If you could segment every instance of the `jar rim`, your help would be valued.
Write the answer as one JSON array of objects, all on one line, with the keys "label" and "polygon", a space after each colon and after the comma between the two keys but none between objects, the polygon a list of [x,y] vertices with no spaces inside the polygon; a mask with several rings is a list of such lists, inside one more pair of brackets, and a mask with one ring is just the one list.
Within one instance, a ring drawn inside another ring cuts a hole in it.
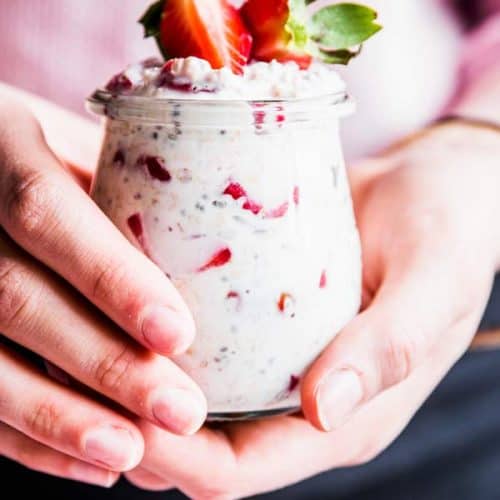
[{"label": "jar rim", "polygon": [[266,128],[271,124],[262,122],[260,116],[271,114],[277,119],[279,115],[286,114],[287,123],[302,123],[314,121],[321,117],[328,116],[337,119],[351,114],[355,108],[355,104],[352,98],[344,91],[314,97],[287,99],[263,99],[255,100],[233,99],[214,99],[206,98],[202,99],[184,98],[177,99],[115,94],[107,90],[97,89],[86,101],[87,110],[94,114],[106,117],[114,120],[137,121],[156,124],[175,124],[177,120],[175,110],[182,106],[185,111],[190,111],[189,124],[193,126],[238,126],[258,124],[260,128]]}]

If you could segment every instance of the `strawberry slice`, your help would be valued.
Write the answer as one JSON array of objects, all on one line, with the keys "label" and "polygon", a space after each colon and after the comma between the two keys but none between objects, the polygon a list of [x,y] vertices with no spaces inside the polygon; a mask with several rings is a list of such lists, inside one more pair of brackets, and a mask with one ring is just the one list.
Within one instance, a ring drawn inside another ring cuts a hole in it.
[{"label": "strawberry slice", "polygon": [[227,247],[220,250],[212,256],[208,262],[198,269],[198,272],[203,272],[213,268],[215,268],[223,266],[229,262],[232,256],[232,251]]},{"label": "strawberry slice", "polygon": [[269,61],[276,60],[283,63],[291,61],[296,62],[301,69],[308,69],[313,59],[312,55],[296,45],[288,27],[291,13],[288,0],[248,0],[241,9],[242,16],[253,36],[254,41],[252,54],[255,59],[263,61]]},{"label": "strawberry slice", "polygon": [[241,74],[249,58],[252,45],[252,37],[244,24],[238,11],[226,0],[167,0],[162,14],[160,29],[160,41],[163,48],[168,57],[185,57],[194,56],[207,60],[215,70],[224,67],[230,67],[234,73]]}]

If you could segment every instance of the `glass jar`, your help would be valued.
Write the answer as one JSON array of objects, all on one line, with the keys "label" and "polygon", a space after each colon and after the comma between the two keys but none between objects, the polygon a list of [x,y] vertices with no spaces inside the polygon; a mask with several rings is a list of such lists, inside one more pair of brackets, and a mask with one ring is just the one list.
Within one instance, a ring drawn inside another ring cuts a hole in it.
[{"label": "glass jar", "polygon": [[92,192],[95,201],[120,230],[167,274],[184,298],[196,320],[197,336],[189,351],[174,360],[200,385],[208,400],[210,420],[244,419],[293,412],[300,408],[300,378],[308,367],[359,309],[361,290],[361,268],[360,247],[339,136],[339,118],[353,106],[345,93],[294,101],[223,101],[206,98],[175,100],[147,97],[115,96],[99,89],[88,101],[89,109],[105,117],[104,141]]}]

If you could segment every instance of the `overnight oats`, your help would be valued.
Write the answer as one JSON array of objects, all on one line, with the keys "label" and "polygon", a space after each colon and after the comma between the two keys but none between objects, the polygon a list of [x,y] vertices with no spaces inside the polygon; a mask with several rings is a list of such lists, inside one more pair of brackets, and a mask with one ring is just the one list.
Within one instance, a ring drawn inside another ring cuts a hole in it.
[{"label": "overnight oats", "polygon": [[134,65],[112,78],[105,89],[97,90],[88,101],[90,110],[105,117],[105,135],[92,195],[103,211],[128,238],[166,273],[184,298],[195,319],[198,335],[188,351],[174,360],[199,384],[207,397],[210,419],[245,418],[297,411],[300,407],[300,380],[306,369],[359,309],[361,290],[361,263],[360,248],[339,136],[339,119],[352,108],[343,83],[335,71],[323,62],[309,61],[306,68],[294,61],[258,61],[242,65],[239,71],[225,66],[217,69],[202,57],[187,56],[161,61],[153,59]]}]

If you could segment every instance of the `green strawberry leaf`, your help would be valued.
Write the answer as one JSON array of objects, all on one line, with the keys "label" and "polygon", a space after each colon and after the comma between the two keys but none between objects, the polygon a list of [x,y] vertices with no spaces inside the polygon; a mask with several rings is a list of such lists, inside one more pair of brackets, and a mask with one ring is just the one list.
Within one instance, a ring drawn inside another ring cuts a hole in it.
[{"label": "green strawberry leaf", "polygon": [[342,49],[331,51],[319,50],[319,56],[323,62],[330,64],[338,64],[347,65],[351,59],[357,56],[361,51],[361,45],[358,50],[355,51],[347,49]]},{"label": "green strawberry leaf", "polygon": [[166,0],[159,0],[152,4],[139,20],[139,23],[143,25],[144,29],[144,38],[154,37],[160,51],[167,61],[170,57],[163,48],[160,38],[160,31],[162,16]]},{"label": "green strawberry leaf", "polygon": [[288,4],[289,6],[289,17],[285,26],[285,30],[290,37],[290,46],[299,49],[305,49],[310,40],[307,24],[308,18],[306,7],[306,2],[303,0],[289,0]]},{"label": "green strawberry leaf", "polygon": [[312,16],[309,25],[309,30],[311,38],[323,47],[330,47],[334,49],[347,49],[360,44],[378,32],[382,27],[378,24],[374,22],[377,17],[377,12],[366,6],[350,3],[341,3],[327,6],[321,9]]},{"label": "green strawberry leaf", "polygon": [[152,37],[157,37],[160,33],[160,29],[162,14],[164,9],[165,1],[167,0],[159,0],[151,5],[139,20],[139,23],[143,25],[144,29],[144,34],[145,38]]}]

